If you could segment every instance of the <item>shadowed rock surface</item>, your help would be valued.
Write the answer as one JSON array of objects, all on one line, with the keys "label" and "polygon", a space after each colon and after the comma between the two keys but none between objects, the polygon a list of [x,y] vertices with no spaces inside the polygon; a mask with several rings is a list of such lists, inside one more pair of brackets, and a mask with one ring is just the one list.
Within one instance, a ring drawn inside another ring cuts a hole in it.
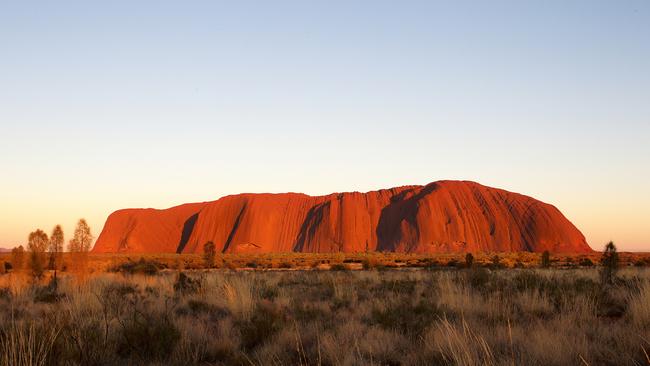
[{"label": "shadowed rock surface", "polygon": [[217,201],[182,205],[163,210],[147,209],[127,209],[117,211],[110,215],[93,249],[97,253],[112,252],[155,253],[199,253],[206,241],[212,241],[221,252],[338,252],[389,251],[427,253],[482,251],[512,252],[517,251],[584,253],[592,251],[581,232],[553,206],[523,195],[466,181],[439,181],[423,186],[407,186],[364,193],[354,192],[315,196],[294,193],[274,194],[242,194],[223,197]]}]

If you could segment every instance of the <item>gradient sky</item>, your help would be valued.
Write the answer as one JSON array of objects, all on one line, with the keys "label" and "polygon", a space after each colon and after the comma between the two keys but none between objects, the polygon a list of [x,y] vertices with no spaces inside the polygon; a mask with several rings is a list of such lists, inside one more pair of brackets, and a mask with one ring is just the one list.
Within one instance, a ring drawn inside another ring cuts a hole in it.
[{"label": "gradient sky", "polygon": [[0,247],[26,243],[28,233],[38,227],[50,232],[55,223],[62,224],[68,239],[78,218],[87,218],[97,236],[110,212],[124,207],[167,207],[186,202],[213,200],[232,193],[297,191],[311,194],[374,189],[446,179],[466,179],[530,195],[557,206],[586,236],[592,247],[600,250],[606,241],[614,240],[621,250],[650,250],[650,1],[634,1],[326,1],[204,1],[0,1]]}]

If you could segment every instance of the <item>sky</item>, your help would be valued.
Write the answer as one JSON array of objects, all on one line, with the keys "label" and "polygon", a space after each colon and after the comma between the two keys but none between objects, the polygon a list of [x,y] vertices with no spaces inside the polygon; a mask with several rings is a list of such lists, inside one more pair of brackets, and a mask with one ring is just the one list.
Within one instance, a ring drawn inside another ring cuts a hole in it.
[{"label": "sky", "polygon": [[78,218],[86,217],[96,237],[109,213],[128,206],[164,208],[187,202],[214,200],[224,195],[246,192],[299,192],[319,194],[341,191],[363,191],[449,179],[469,180],[525,194],[555,205],[584,233],[592,248],[599,250],[611,239],[624,251],[650,251],[650,4],[647,0],[575,1],[258,1],[0,1],[0,248],[26,243],[29,232],[39,227],[47,232],[60,223],[69,239]]}]

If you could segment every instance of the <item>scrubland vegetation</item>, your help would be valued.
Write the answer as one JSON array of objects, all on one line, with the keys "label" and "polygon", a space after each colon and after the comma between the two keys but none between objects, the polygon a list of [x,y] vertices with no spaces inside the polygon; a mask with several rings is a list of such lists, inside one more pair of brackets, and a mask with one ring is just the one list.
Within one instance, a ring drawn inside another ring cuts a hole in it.
[{"label": "scrubland vegetation", "polygon": [[[457,262],[398,269],[375,259],[392,257],[377,254],[355,262],[345,258],[299,256],[307,268],[322,266],[329,259],[328,270],[295,270],[298,261],[275,257],[268,263],[259,257],[239,257],[249,270],[230,270],[224,262],[237,269],[236,258],[218,255],[193,258],[188,264],[212,261],[216,269],[186,269],[186,257],[177,257],[174,266],[149,259],[116,261],[106,268],[114,272],[96,272],[86,276],[60,271],[55,281],[51,272],[38,281],[27,270],[0,275],[0,365],[141,365],[156,364],[187,365],[572,365],[646,365],[650,360],[650,272],[644,267],[632,265],[619,270],[617,252],[592,264],[567,268],[541,268],[540,256],[534,269],[531,262],[517,267],[508,262],[508,256],[478,255],[448,259]],[[258,270],[277,262],[275,272]],[[351,271],[350,267],[367,269]]]}]

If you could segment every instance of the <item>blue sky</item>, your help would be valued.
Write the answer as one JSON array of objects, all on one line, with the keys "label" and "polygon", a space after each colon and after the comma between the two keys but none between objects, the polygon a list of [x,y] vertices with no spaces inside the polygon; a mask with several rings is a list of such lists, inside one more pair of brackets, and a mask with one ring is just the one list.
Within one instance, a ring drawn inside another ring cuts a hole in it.
[{"label": "blue sky", "polygon": [[459,2],[365,1],[215,2],[114,1],[0,2],[0,247],[24,242],[30,230],[62,224],[69,234],[77,218],[86,216],[97,235],[110,211],[126,207],[166,207],[184,202],[212,200],[231,193],[300,191],[311,194],[373,189],[445,179],[467,179],[531,195],[555,205],[584,232],[594,249],[611,239],[627,250],[650,250],[650,9],[649,1],[534,1]]}]

